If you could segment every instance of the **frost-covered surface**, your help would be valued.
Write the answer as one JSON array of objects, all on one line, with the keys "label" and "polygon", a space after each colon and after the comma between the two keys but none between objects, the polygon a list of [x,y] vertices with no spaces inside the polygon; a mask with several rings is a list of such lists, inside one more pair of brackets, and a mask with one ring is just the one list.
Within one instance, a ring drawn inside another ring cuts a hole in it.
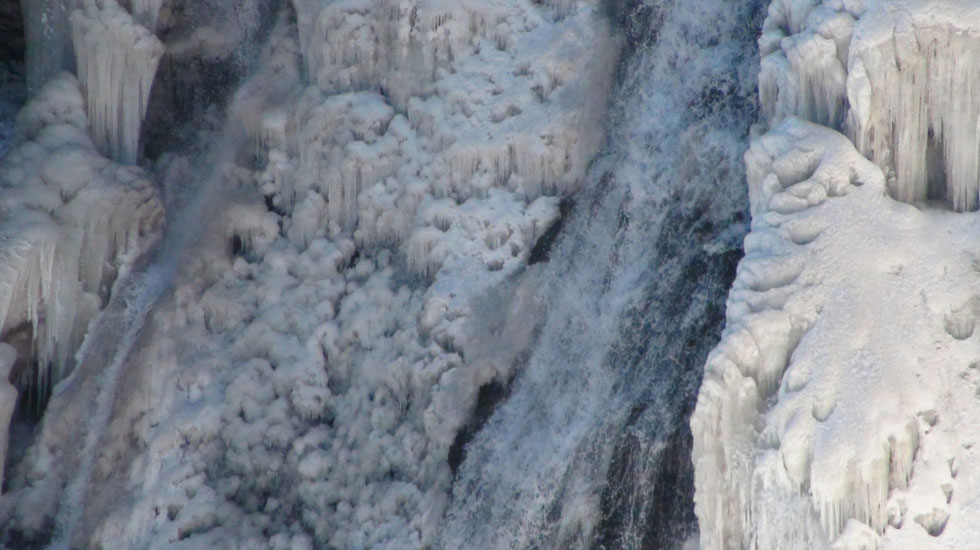
[{"label": "frost-covered surface", "polygon": [[[225,131],[202,157],[167,155],[158,162],[157,173],[173,204],[202,215],[175,217],[200,231],[175,260],[180,267],[172,291],[144,322],[133,305],[115,301],[83,349],[78,374],[57,388],[34,446],[16,472],[13,491],[0,510],[8,537],[41,542],[56,525],[55,545],[158,547],[362,548],[428,546],[442,523],[452,476],[447,455],[457,433],[470,418],[481,386],[510,379],[514,354],[531,334],[519,331],[507,343],[512,353],[481,355],[473,343],[480,328],[473,300],[523,270],[533,244],[558,218],[559,195],[574,192],[603,136],[602,119],[618,46],[597,6],[590,2],[357,1],[299,2],[282,10],[253,76],[233,95]],[[113,71],[138,59],[110,60],[96,53],[90,61],[112,82],[87,109],[136,101],[135,95],[119,91],[134,74]],[[98,403],[84,431],[77,428],[81,405]],[[128,138],[107,149],[131,160]],[[113,318],[125,327],[113,340]],[[130,125],[107,124],[125,136]]]},{"label": "frost-covered surface", "polygon": [[925,199],[941,199],[958,211],[976,207],[975,134],[978,106],[970,91],[970,71],[957,65],[973,54],[972,2],[800,2],[778,1],[772,3],[760,45],[763,56],[760,82],[763,112],[772,129],[756,138],[746,158],[753,223],[727,307],[727,326],[721,343],[709,357],[692,427],[695,438],[696,504],[703,548],[963,548],[977,540],[980,456],[976,455],[977,375],[980,345],[975,334],[980,273],[973,244],[980,235],[980,222],[975,214],[956,214]]}]

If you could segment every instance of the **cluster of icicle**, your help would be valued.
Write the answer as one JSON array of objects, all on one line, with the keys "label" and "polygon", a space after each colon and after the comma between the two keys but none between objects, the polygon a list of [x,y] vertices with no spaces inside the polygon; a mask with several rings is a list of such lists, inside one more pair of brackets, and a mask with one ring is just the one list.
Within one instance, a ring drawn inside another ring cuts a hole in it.
[{"label": "cluster of icicle", "polygon": [[135,164],[139,153],[138,140],[154,76],[165,48],[154,34],[162,0],[135,0],[118,3],[114,0],[71,0],[63,1],[40,0],[25,4],[25,29],[27,37],[27,71],[29,90],[34,94],[51,78],[62,71],[74,72],[78,78],[87,104],[86,109],[90,125],[89,132],[100,154],[125,164]]},{"label": "cluster of icicle", "polygon": [[889,193],[903,202],[944,200],[956,211],[974,211],[980,206],[980,149],[976,137],[980,114],[980,102],[973,100],[980,85],[980,66],[973,60],[980,44],[980,26],[976,26],[977,9],[961,2],[950,6],[910,1],[894,3],[853,0],[779,0],[772,2],[759,44],[762,56],[760,92],[765,117],[771,126],[787,115],[795,115],[845,132],[863,154],[877,163],[889,177]]},{"label": "cluster of icicle", "polygon": [[76,78],[64,72],[50,80],[19,114],[18,129],[23,139],[0,163],[0,236],[0,322],[0,339],[20,342],[19,361],[36,360],[39,366],[35,374],[31,368],[18,369],[18,383],[35,385],[41,390],[60,379],[71,366],[72,357],[86,331],[88,322],[102,305],[119,270],[121,258],[130,258],[145,246],[145,237],[160,223],[163,213],[152,184],[139,168],[122,166],[99,155],[87,132],[89,124]]},{"label": "cluster of icicle", "polygon": [[147,28],[136,22],[132,15],[112,0],[87,0],[82,8],[71,15],[72,35],[77,62],[78,77],[87,100],[87,111],[91,124],[90,133],[98,149],[111,158],[126,164],[136,164],[140,127],[146,111],[151,87],[164,46]]},{"label": "cluster of icicle", "polygon": [[[427,198],[447,199],[457,206],[472,198],[485,199],[492,189],[504,189],[528,201],[573,190],[598,145],[599,133],[594,131],[603,109],[602,92],[591,84],[606,82],[612,49],[591,47],[609,41],[605,30],[574,16],[574,2],[552,2],[545,15],[520,3],[488,6],[482,2],[411,1],[331,2],[295,1],[301,59],[311,84],[293,107],[269,110],[262,119],[261,143],[268,159],[263,192],[273,195],[277,207],[316,222],[290,228],[296,243],[310,242],[319,233],[333,235],[352,230],[359,245],[394,245],[409,240],[407,263],[423,274],[435,273],[446,256],[435,243],[449,226],[416,228],[416,219],[440,215],[425,213]],[[565,16],[570,30],[549,43],[532,45],[533,31]],[[524,244],[535,241],[538,232],[516,228]],[[535,217],[531,225],[543,229],[549,221]],[[489,68],[484,62],[511,68],[504,72]]]},{"label": "cluster of icicle", "polygon": [[[17,123],[18,143],[0,161],[0,341],[4,342],[4,379],[10,378],[19,389],[31,388],[38,394],[23,402],[41,403],[52,386],[69,373],[89,323],[106,302],[114,281],[127,263],[145,250],[163,221],[162,206],[152,183],[141,169],[129,165],[137,161],[139,130],[156,67],[164,46],[113,0],[87,0],[83,2],[29,2],[25,11],[28,45],[29,84],[34,96],[19,115]],[[137,16],[147,24],[156,24],[148,12],[159,7],[160,1],[136,1]],[[6,434],[10,416],[5,408],[0,415],[0,429]],[[0,463],[5,455],[6,435],[0,448]],[[65,70],[76,67],[81,81]]]},{"label": "cluster of icicle", "polygon": [[[849,0],[773,0],[759,42],[762,56],[759,89],[766,134],[755,138],[746,157],[753,225],[728,303],[727,325],[720,344],[709,356],[693,421],[696,504],[703,548],[803,548],[862,543],[873,549],[887,526],[902,523],[888,508],[889,494],[908,487],[921,433],[911,411],[895,411],[848,461],[814,456],[813,427],[824,422],[839,405],[832,399],[813,402],[811,412],[793,417],[778,407],[811,382],[814,349],[848,344],[830,339],[797,349],[819,319],[830,296],[825,275],[806,275],[806,266],[825,261],[820,269],[854,270],[856,277],[864,267],[839,258],[829,261],[810,246],[834,219],[832,211],[816,209],[829,198],[847,195],[852,184],[864,183],[909,204],[940,198],[956,211],[977,210],[980,187],[980,103],[973,92],[980,84],[980,71],[972,61],[980,46],[979,9],[966,3],[882,2]],[[857,362],[860,354],[888,342],[867,342],[854,348],[844,361]],[[822,441],[825,450],[853,445],[839,441]],[[825,318],[816,339],[832,334]],[[822,252],[842,243],[825,241]],[[859,434],[872,428],[851,426]],[[871,220],[868,235],[878,231]],[[897,381],[901,367],[892,364]],[[853,537],[840,543],[843,532]]]},{"label": "cluster of icicle", "polygon": [[[17,129],[22,142],[4,158],[0,182],[6,190],[0,208],[7,212],[3,224],[4,287],[0,295],[0,318],[5,339],[20,338],[23,332],[31,343],[26,351],[40,365],[38,387],[57,381],[70,367],[71,357],[85,332],[87,322],[103,303],[122,257],[132,256],[140,247],[138,238],[161,221],[160,205],[143,171],[115,164],[135,164],[139,151],[138,140],[153,78],[164,47],[152,33],[162,0],[133,0],[124,7],[111,0],[29,1],[25,11],[29,84],[35,96],[20,115]],[[77,78],[64,71],[75,69]]]}]

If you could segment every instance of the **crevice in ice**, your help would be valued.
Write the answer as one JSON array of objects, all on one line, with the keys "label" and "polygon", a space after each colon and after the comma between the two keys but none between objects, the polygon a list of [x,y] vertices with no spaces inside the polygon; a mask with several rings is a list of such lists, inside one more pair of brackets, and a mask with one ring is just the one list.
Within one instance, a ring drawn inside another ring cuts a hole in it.
[{"label": "crevice in ice", "polygon": [[570,197],[562,200],[559,205],[560,216],[537,240],[531,250],[528,259],[528,265],[532,265],[549,261],[552,248],[558,238],[571,211],[574,206],[574,200]]},{"label": "crevice in ice", "polygon": [[934,508],[931,513],[919,515],[915,517],[915,522],[919,524],[931,537],[939,537],[945,529],[949,516],[948,512],[938,508]]},{"label": "crevice in ice", "polygon": [[454,477],[466,457],[468,444],[487,422],[497,405],[506,399],[510,392],[510,382],[504,383],[494,380],[479,387],[474,409],[468,421],[460,428],[448,450],[448,463]]},{"label": "crevice in ice", "polygon": [[162,11],[156,32],[165,47],[149,97],[145,122],[140,131],[147,158],[158,159],[162,153],[192,149],[201,133],[218,133],[226,107],[260,55],[257,49],[278,19],[274,7],[280,3],[276,0],[264,0],[253,3],[223,3],[213,0],[198,2],[176,0]]},{"label": "crevice in ice", "polygon": [[74,71],[76,66],[72,44],[71,29],[69,18],[73,10],[82,3],[78,0],[32,0],[22,4],[25,36],[25,62],[27,71],[26,80],[28,92],[32,94],[38,92],[45,83],[61,71]]}]

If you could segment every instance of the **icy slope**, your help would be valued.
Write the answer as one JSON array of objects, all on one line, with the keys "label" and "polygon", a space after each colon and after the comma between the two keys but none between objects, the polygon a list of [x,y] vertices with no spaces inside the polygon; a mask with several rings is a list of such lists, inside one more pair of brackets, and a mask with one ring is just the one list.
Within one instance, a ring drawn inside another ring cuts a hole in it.
[{"label": "icy slope", "polygon": [[964,548],[976,541],[978,496],[975,416],[978,412],[976,371],[980,345],[974,335],[980,279],[974,247],[980,227],[977,216],[948,211],[975,209],[977,175],[972,173],[977,108],[967,73],[955,64],[972,51],[970,2],[784,2],[772,3],[760,43],[763,56],[760,84],[764,113],[773,128],[755,139],[746,157],[753,222],[729,301],[724,339],[709,357],[692,427],[695,437],[696,504],[703,548]]}]

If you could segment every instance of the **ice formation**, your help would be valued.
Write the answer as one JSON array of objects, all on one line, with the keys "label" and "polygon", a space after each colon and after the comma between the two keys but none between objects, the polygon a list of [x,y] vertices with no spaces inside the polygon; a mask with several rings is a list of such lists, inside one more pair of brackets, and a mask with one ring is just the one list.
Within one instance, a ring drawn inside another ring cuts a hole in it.
[{"label": "ice formation", "polygon": [[[18,395],[17,389],[8,381],[17,356],[16,350],[8,344],[0,343],[0,463],[4,462],[8,452],[10,427],[13,416]],[[0,470],[0,488],[3,483],[3,472]]]},{"label": "ice formation", "polygon": [[38,361],[39,369],[18,368],[15,378],[21,386],[35,385],[41,390],[58,381],[71,367],[72,356],[83,338],[89,320],[100,309],[125,258],[132,258],[142,250],[162,219],[162,209],[151,183],[139,169],[121,166],[98,155],[87,133],[88,122],[76,79],[65,72],[52,79],[21,111],[17,126],[23,140],[0,161],[0,200],[3,270],[0,285],[0,336],[13,339],[24,330],[29,335],[24,348],[18,350],[20,362]]},{"label": "ice formation", "polygon": [[971,245],[980,230],[977,219],[929,207],[927,200],[944,200],[954,211],[976,210],[978,190],[976,128],[980,109],[971,94],[975,71],[968,66],[974,39],[975,4],[967,2],[776,1],[771,4],[761,39],[760,95],[765,123],[746,157],[753,222],[727,308],[727,325],[720,345],[710,354],[691,427],[695,437],[696,506],[703,548],[956,548],[970,545],[978,527],[975,514],[980,490],[974,473],[976,431],[966,419],[976,414],[976,368],[980,345],[973,333],[978,279]]},{"label": "ice formation", "polygon": [[[58,545],[111,547],[123,536],[136,547],[217,546],[300,548],[422,547],[432,544],[447,503],[450,482],[449,448],[472,412],[482,385],[509,380],[514,362],[470,355],[479,318],[472,303],[523,270],[535,241],[558,219],[560,195],[573,191],[603,139],[602,120],[618,47],[596,2],[447,2],[439,0],[298,1],[284,5],[273,19],[254,72],[230,98],[226,123],[204,160],[181,152],[162,156],[154,167],[164,189],[202,214],[176,219],[200,230],[187,241],[173,287],[135,333],[139,336],[119,373],[97,383],[113,356],[98,343],[105,329],[95,328],[82,353],[81,374],[58,387],[33,445],[16,468],[11,492],[0,505],[0,523],[27,540],[39,540],[55,520]],[[138,157],[139,124],[160,51],[143,3],[120,7],[107,0],[89,3],[72,17],[77,44],[94,45],[78,58],[87,118],[72,110],[79,139],[129,163]],[[211,56],[213,30],[203,28],[166,46],[175,57]],[[80,405],[97,402],[106,423],[79,430]],[[98,51],[112,41],[141,47]],[[533,302],[534,288],[523,290],[524,302]]]},{"label": "ice formation", "polygon": [[71,15],[72,37],[76,54],[78,76],[86,101],[92,139],[102,153],[122,163],[135,164],[137,159],[140,126],[146,111],[150,90],[164,46],[147,28],[137,23],[130,14],[113,0],[86,0],[83,9],[77,10]]},{"label": "ice formation", "polygon": [[860,151],[882,167],[889,179],[889,192],[900,201],[944,200],[956,211],[976,211],[980,197],[980,149],[975,140],[980,108],[972,98],[980,76],[971,60],[980,43],[980,30],[975,23],[979,7],[967,1],[922,2],[918,1],[874,2],[777,0],[772,3],[759,45],[763,56],[759,90],[765,115],[770,124],[790,114],[846,131]]}]

